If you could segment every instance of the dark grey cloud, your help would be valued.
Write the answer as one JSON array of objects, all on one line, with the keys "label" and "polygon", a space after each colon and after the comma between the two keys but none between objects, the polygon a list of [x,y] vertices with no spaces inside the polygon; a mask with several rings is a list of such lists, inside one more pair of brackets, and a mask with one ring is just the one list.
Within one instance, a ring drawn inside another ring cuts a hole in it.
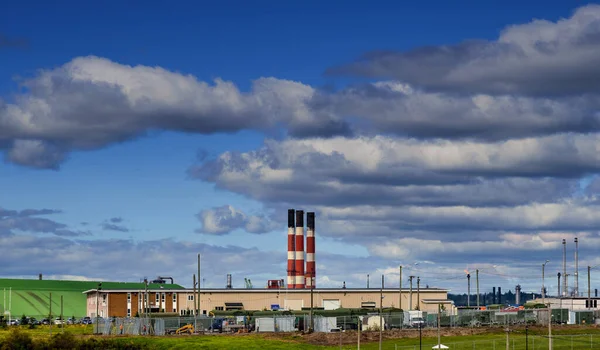
[{"label": "dark grey cloud", "polygon": [[278,226],[265,216],[259,215],[248,215],[230,205],[225,205],[204,210],[197,214],[197,218],[201,221],[202,227],[196,231],[199,233],[217,235],[223,235],[237,229],[244,229],[246,232],[259,234],[269,232],[278,228]]},{"label": "dark grey cloud", "polygon": [[123,219],[120,217],[114,217],[109,220],[112,223],[119,223],[123,222]]},{"label": "dark grey cloud", "polygon": [[360,130],[362,134],[383,134],[404,137],[457,139],[470,139],[494,141],[570,132],[577,133],[600,132],[600,97],[591,89],[590,94],[557,98],[512,96],[467,95],[458,96],[454,94],[425,92],[403,83],[389,81],[349,87],[335,93],[324,93],[315,95],[310,104],[313,113],[319,113],[323,110],[351,121],[355,129]]},{"label": "dark grey cloud", "polygon": [[541,20],[534,20],[529,23],[509,26],[504,29],[496,41],[467,41],[454,45],[434,46],[417,48],[406,52],[372,52],[353,63],[329,69],[327,74],[362,75],[360,76],[392,78],[431,90],[470,93],[548,95],[584,94],[599,89],[600,68],[596,63],[600,58],[600,5],[589,5],[577,9],[571,17],[553,22]]},{"label": "dark grey cloud", "polygon": [[23,49],[28,47],[29,45],[29,40],[25,38],[19,37],[12,37],[5,35],[7,34],[0,33],[0,49]]},{"label": "dark grey cloud", "polygon": [[12,235],[15,231],[38,233],[46,233],[53,234],[57,236],[73,237],[90,235],[90,232],[73,230],[69,229],[67,225],[39,216],[61,213],[61,210],[47,209],[27,209],[19,211],[0,208],[0,234],[7,235]]},{"label": "dark grey cloud", "polygon": [[101,225],[103,230],[110,231],[125,232],[129,232],[130,230],[126,227],[125,226],[108,223],[104,223]]}]

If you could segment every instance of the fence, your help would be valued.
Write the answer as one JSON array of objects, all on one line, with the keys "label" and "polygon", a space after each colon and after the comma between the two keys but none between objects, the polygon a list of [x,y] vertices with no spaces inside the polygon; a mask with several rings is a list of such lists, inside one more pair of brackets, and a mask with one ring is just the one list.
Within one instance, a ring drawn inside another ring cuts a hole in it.
[{"label": "fence", "polygon": [[[600,347],[600,335],[582,334],[580,335],[558,335],[552,336],[554,350],[562,350],[596,349]],[[459,342],[444,342],[443,337],[440,342],[449,349],[462,350],[480,350],[484,349],[497,350],[502,350],[507,349],[506,345],[507,341],[505,336],[498,336],[498,339],[465,341]],[[527,336],[523,334],[509,334],[508,343],[508,349],[515,350],[544,350],[549,348],[548,336],[531,335]],[[394,344],[393,350],[416,350],[420,348],[425,349],[431,349],[437,345],[437,342],[432,342],[428,341],[421,344],[409,345],[404,345]]]}]

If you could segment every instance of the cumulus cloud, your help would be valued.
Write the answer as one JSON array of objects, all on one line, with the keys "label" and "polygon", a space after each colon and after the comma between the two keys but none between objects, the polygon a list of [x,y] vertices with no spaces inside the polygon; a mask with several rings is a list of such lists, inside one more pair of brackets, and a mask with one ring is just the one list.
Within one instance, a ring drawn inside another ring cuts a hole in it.
[{"label": "cumulus cloud", "polygon": [[580,176],[598,171],[600,143],[597,136],[558,135],[553,137],[508,141],[494,144],[470,142],[428,141],[382,137],[345,138],[269,141],[259,150],[242,153],[228,152],[191,168],[190,173],[197,178],[214,183],[221,188],[243,194],[262,201],[286,203],[291,200],[304,204],[321,205],[358,205],[362,204],[383,205],[455,205],[480,206],[519,205],[534,202],[551,202],[571,195]]},{"label": "cumulus cloud", "polygon": [[405,52],[371,52],[355,62],[328,70],[328,74],[345,74],[392,78],[433,90],[472,93],[548,95],[559,95],[582,94],[598,90],[600,78],[600,68],[596,63],[600,57],[600,5],[588,5],[578,9],[568,18],[564,18],[554,22],[536,19],[528,23],[507,26],[494,41],[474,40],[452,45],[421,47]]},{"label": "cumulus cloud", "polygon": [[197,216],[202,224],[202,228],[196,231],[199,233],[219,235],[223,235],[237,229],[244,229],[246,232],[259,234],[269,232],[277,229],[277,224],[273,222],[268,218],[264,216],[248,215],[230,205],[223,205],[225,206],[215,207],[201,211]]},{"label": "cumulus cloud", "polygon": [[231,82],[217,79],[212,83],[200,81],[192,76],[169,71],[156,67],[122,65],[103,58],[91,56],[76,58],[61,67],[41,71],[38,75],[23,82],[28,92],[15,98],[15,102],[0,104],[0,144],[9,142],[8,159],[20,164],[50,168],[58,166],[63,159],[66,151],[76,149],[93,149],[140,136],[151,130],[168,130],[206,134],[220,132],[229,133],[247,129],[263,130],[285,124],[290,135],[315,135],[348,134],[348,128],[341,119],[325,114],[316,115],[309,111],[306,102],[315,93],[312,87],[296,82],[271,78],[261,78],[254,81],[251,90],[246,93],[242,92]]}]

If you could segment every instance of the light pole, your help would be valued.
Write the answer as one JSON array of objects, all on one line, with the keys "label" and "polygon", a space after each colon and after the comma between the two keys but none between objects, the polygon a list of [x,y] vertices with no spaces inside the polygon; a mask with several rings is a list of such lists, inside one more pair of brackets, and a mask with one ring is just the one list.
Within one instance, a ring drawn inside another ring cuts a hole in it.
[{"label": "light pole", "polygon": [[101,281],[98,285],[96,296],[96,334],[99,333],[99,314],[98,316],[99,310],[99,292],[102,288],[102,283]]},{"label": "light pole", "polygon": [[550,260],[546,260],[542,265],[542,295],[543,303],[545,306],[545,266],[549,261]]}]

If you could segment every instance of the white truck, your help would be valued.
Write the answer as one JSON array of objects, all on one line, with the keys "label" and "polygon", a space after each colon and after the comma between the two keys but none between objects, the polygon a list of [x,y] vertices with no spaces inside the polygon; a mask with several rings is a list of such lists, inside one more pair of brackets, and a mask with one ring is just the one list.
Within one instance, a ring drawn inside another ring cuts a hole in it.
[{"label": "white truck", "polygon": [[425,323],[424,316],[422,311],[414,310],[410,310],[412,311],[408,311],[409,315],[409,323],[411,327],[417,328],[422,327],[420,328],[425,327]]}]

